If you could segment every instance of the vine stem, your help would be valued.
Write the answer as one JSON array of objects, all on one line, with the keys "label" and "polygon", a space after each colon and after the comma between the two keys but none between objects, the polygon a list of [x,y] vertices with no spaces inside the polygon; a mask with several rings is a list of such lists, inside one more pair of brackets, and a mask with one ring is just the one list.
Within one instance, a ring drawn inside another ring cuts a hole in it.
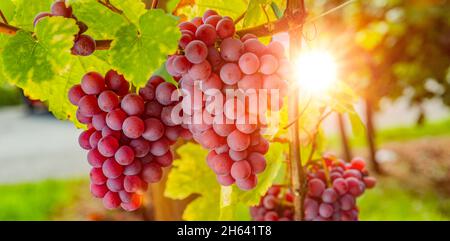
[{"label": "vine stem", "polygon": [[0,33],[6,34],[9,35],[15,35],[18,30],[20,30],[20,29],[14,26],[12,26],[8,24],[0,22]]},{"label": "vine stem", "polygon": [[[301,146],[299,132],[300,134],[300,124],[298,120],[299,112],[299,95],[293,94],[288,97],[288,101],[289,119],[292,124],[289,128],[290,143],[289,143],[290,169],[292,190],[294,195],[294,217],[296,221],[304,220],[304,207],[303,203],[306,192],[306,180],[301,158]],[[302,27],[306,13],[304,0],[288,0],[285,16],[302,16],[302,21],[294,28],[292,28],[292,24],[287,23],[287,27],[289,31],[290,55],[291,60],[296,59],[300,53],[302,41]],[[295,85],[295,79],[291,79],[291,85]],[[288,17],[284,17],[279,20],[281,21],[284,19],[291,19]]]},{"label": "vine stem", "polygon": [[122,10],[118,9],[109,2],[109,0],[104,1],[100,0],[98,0],[96,1],[112,11],[119,14],[122,14],[123,12]]},{"label": "vine stem", "polygon": [[2,11],[0,9],[0,16],[4,23],[7,24],[8,24],[8,22]]},{"label": "vine stem", "polygon": [[158,0],[152,0],[151,9],[156,9],[158,4]]},{"label": "vine stem", "polygon": [[[242,36],[248,33],[254,34],[258,37],[270,36],[280,32],[292,31],[296,30],[298,31],[299,27],[305,22],[306,12],[302,11],[295,11],[286,15],[281,18],[277,20],[253,27],[239,30],[236,33],[237,35]],[[17,31],[21,30],[20,28],[4,23],[0,22],[0,33],[11,35],[15,35]],[[112,40],[96,40],[96,50],[107,50],[110,48]],[[112,6],[106,2],[98,1],[113,11],[120,14],[121,11]]]}]

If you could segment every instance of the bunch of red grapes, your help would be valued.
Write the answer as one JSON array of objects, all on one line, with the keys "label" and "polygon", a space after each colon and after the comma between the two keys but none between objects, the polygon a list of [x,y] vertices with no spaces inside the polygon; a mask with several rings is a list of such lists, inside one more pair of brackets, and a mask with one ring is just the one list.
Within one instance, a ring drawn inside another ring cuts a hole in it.
[{"label": "bunch of red grapes", "polygon": [[80,21],[79,22],[72,12],[72,8],[67,6],[66,5],[64,0],[56,0],[51,7],[51,13],[45,12],[40,13],[36,15],[33,24],[35,26],[42,19],[46,17],[57,16],[61,16],[65,18],[72,18],[76,20],[79,28],[79,33],[75,36],[74,45],[72,49],[72,54],[82,56],[86,56],[90,55],[94,52],[96,47],[96,43],[94,39],[88,35],[84,34],[88,29],[87,25]]},{"label": "bunch of red grapes", "polygon": [[170,146],[181,136],[189,139],[189,131],[172,123],[167,115],[174,103],[168,101],[167,96],[160,94],[176,88],[158,76],[152,77],[144,88],[140,89],[139,94],[130,93],[130,86],[123,76],[110,69],[103,78],[101,74],[94,72],[90,72],[84,75],[80,84],[75,85],[70,89],[68,96],[71,103],[78,106],[76,114],[79,121],[87,125],[88,129],[80,134],[79,143],[82,148],[89,151],[87,157],[89,164],[93,167],[90,173],[91,187],[91,192],[95,197],[103,199],[104,206],[109,209],[114,209],[120,206],[125,210],[132,211],[140,207],[142,203],[142,195],[146,190],[149,183],[154,183],[161,180],[163,172],[162,168],[172,165],[173,158]]},{"label": "bunch of red grapes", "polygon": [[261,199],[260,204],[256,206],[250,208],[250,212],[251,216],[254,221],[290,221],[294,220],[293,201],[293,197],[291,193],[282,189],[282,187],[277,185],[273,185]]},{"label": "bunch of red grapes", "polygon": [[[363,194],[367,188],[373,188],[376,183],[376,178],[368,176],[364,160],[357,158],[348,163],[330,156],[323,157],[326,164],[326,170],[320,165],[315,165],[308,169],[307,180],[307,185],[308,191],[304,203],[304,216],[306,221],[357,221],[359,212],[356,203],[356,199]],[[254,220],[262,221],[293,220],[293,208],[292,204],[293,200],[292,196],[289,192],[284,193],[285,198],[280,197],[279,187],[272,187],[268,192],[261,200],[259,205],[251,208],[251,214]]]},{"label": "bunch of red grapes", "polygon": [[[260,134],[265,124],[264,120],[267,111],[278,111],[281,107],[283,98],[287,89],[286,79],[289,72],[289,63],[284,54],[284,48],[279,42],[273,42],[266,46],[259,41],[255,35],[247,34],[241,38],[235,37],[235,24],[231,18],[219,16],[214,10],[207,10],[202,18],[198,17],[179,25],[182,35],[179,41],[179,52],[169,57],[166,63],[166,69],[180,84],[180,89],[184,93],[182,102],[184,119],[189,121],[185,126],[192,132],[194,140],[210,151],[206,160],[210,168],[216,173],[218,182],[226,187],[235,183],[241,190],[251,190],[257,185],[257,175],[266,169],[266,161],[264,155],[268,152],[269,142]],[[273,90],[280,94],[268,96],[269,100],[260,108],[261,103],[256,110],[248,107],[255,102],[247,97],[242,98],[234,97],[225,99],[226,95],[230,90],[236,93],[242,93],[253,90],[256,94],[256,103],[260,100],[262,90],[269,93]],[[209,101],[219,99],[223,100],[218,108],[215,103]],[[198,101],[195,97],[196,93],[200,93],[203,97]],[[196,116],[202,117],[200,122],[195,122]]]}]

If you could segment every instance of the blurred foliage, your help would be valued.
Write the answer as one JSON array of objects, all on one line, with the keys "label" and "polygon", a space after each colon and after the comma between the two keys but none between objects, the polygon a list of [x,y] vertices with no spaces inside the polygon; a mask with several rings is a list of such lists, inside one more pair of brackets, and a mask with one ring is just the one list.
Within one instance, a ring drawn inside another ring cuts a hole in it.
[{"label": "blurred foliage", "polygon": [[[313,47],[318,46],[327,48],[334,52],[341,64],[342,79],[347,82],[363,96],[375,100],[387,97],[394,99],[401,95],[405,89],[411,89],[414,93],[411,104],[418,104],[428,98],[441,97],[445,104],[450,105],[450,78],[449,74],[450,58],[450,2],[446,0],[357,0],[342,8],[305,25],[305,37],[309,40],[306,46]],[[306,0],[312,18],[345,2],[340,0],[316,1]]]},{"label": "blurred foliage", "polygon": [[67,208],[70,204],[74,202],[79,186],[83,184],[83,181],[75,180],[48,180],[32,183],[10,184],[4,184],[0,185],[0,220],[50,220],[62,207]]},{"label": "blurred foliage", "polygon": [[[403,141],[417,139],[426,137],[445,136],[450,136],[450,117],[442,120],[436,121],[427,121],[420,126],[414,125],[393,127],[381,129],[377,130],[377,139],[376,137],[377,144],[384,144],[390,142],[399,141]],[[364,136],[354,136],[349,140],[352,147],[364,147],[366,144],[366,140]],[[338,149],[341,141],[338,135],[328,136],[327,143],[328,148],[334,149]]]},{"label": "blurred foliage", "polygon": [[379,178],[377,186],[372,190],[367,191],[358,201],[358,205],[360,209],[360,220],[385,221],[403,221],[450,220],[450,215],[448,217],[450,200],[437,196],[437,194],[431,190],[422,190],[422,193],[415,193],[409,190],[397,182],[391,179],[383,179]]}]

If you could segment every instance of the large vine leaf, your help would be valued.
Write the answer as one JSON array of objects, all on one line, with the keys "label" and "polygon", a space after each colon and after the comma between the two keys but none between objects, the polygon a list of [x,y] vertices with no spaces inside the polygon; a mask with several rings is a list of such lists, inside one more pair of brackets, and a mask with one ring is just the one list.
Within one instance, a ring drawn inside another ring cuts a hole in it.
[{"label": "large vine leaf", "polygon": [[221,15],[230,17],[235,19],[247,10],[247,1],[241,0],[196,0],[194,6],[186,6],[178,10],[178,13],[185,15],[188,19],[192,19],[194,17],[198,16],[202,16],[205,11],[209,9],[212,9],[216,11]]},{"label": "large vine leaf", "polygon": [[[12,0],[16,7],[15,15],[12,22],[15,26],[20,28],[24,30],[33,31],[33,21],[36,15],[40,12],[50,12],[51,5],[53,2],[53,0]],[[3,1],[5,0],[0,0]]]},{"label": "large vine leaf", "polygon": [[0,3],[0,9],[7,20],[12,20],[13,17],[15,12],[15,4],[10,0],[1,0]]},{"label": "large vine leaf", "polygon": [[55,79],[49,82],[50,88],[48,99],[49,110],[59,119],[68,119],[75,123],[78,126],[80,126],[76,118],[75,112],[77,107],[71,104],[68,98],[68,92],[71,87],[76,84],[79,84],[83,75],[88,72],[94,71],[105,74],[110,67],[106,62],[94,55],[87,57],[73,56],[67,66],[67,70],[64,74],[56,76]]},{"label": "large vine leaf", "polygon": [[[7,78],[4,73],[3,60],[0,56],[0,85],[1,85],[7,82]],[[4,46],[8,40],[8,36],[4,35],[0,35],[0,55],[2,54]]]},{"label": "large vine leaf", "polygon": [[201,195],[188,205],[182,217],[186,220],[217,220],[219,216],[219,211],[220,185],[217,183],[215,175],[209,168],[206,163],[207,151],[197,144],[192,143],[188,143],[178,148],[177,152],[180,159],[175,160],[167,180],[165,192],[165,196],[174,199],[183,199],[193,194]]},{"label": "large vine leaf", "polygon": [[262,174],[258,175],[258,185],[253,189],[249,191],[243,191],[236,187],[235,185],[221,188],[221,212],[220,219],[228,219],[236,214],[242,208],[241,204],[247,207],[259,204],[261,196],[263,196],[274,182],[278,176],[283,163],[286,159],[284,154],[286,150],[287,146],[280,143],[271,143],[269,151],[265,156],[267,161],[267,165],[266,169]]},{"label": "large vine leaf", "polygon": [[123,14],[133,23],[137,25],[139,24],[139,20],[142,15],[146,12],[145,5],[143,1],[129,0],[110,0],[111,4],[123,11]]},{"label": "large vine leaf", "polygon": [[[12,20],[15,13],[15,4],[10,0],[4,0],[0,1],[0,9],[7,20]],[[8,35],[0,34],[0,56],[4,48],[4,47],[10,36]],[[3,72],[5,68],[0,67],[0,86],[7,82],[7,78]],[[0,57],[0,66],[3,66],[2,58]]]},{"label": "large vine leaf", "polygon": [[267,163],[267,167],[264,173],[258,175],[259,182],[257,187],[250,191],[241,191],[234,185],[230,187],[222,187],[218,184],[215,174],[209,168],[206,163],[206,159],[207,151],[197,144],[189,143],[184,145],[177,150],[180,158],[174,161],[174,166],[170,172],[168,178],[166,185],[165,196],[174,199],[184,199],[194,194],[200,195],[195,200],[188,205],[183,214],[183,218],[187,220],[249,220],[249,206],[257,204],[261,196],[265,194],[268,189],[274,182],[279,175],[283,162],[285,159],[283,153],[286,149],[285,145],[278,143],[272,143],[268,154],[266,154]]},{"label": "large vine leaf", "polygon": [[73,45],[74,35],[78,32],[78,28],[73,19],[67,19],[60,17],[45,18],[37,24],[34,36],[31,32],[20,31],[14,36],[10,37],[2,49],[2,45],[4,36],[0,36],[0,50],[3,49],[0,64],[8,81],[23,89],[26,95],[33,99],[37,99],[46,102],[50,111],[59,119],[69,119],[81,128],[81,124],[77,122],[75,115],[76,107],[69,102],[67,94],[69,89],[75,84],[80,82],[82,76],[89,71],[96,71],[105,73],[109,66],[106,62],[94,55],[87,57],[74,56],[69,52]]},{"label": "large vine leaf", "polygon": [[66,19],[62,17],[51,17],[46,18],[39,22],[36,28],[35,37],[30,32],[22,31],[18,31],[16,35],[10,38],[6,44],[3,51],[2,56],[4,64],[3,65],[5,73],[13,83],[25,83],[30,80],[34,82],[40,82],[52,79],[61,69],[65,68],[71,57],[70,50],[73,44],[74,35],[79,31],[73,19]]},{"label": "large vine leaf", "polygon": [[[248,7],[246,13],[243,20],[243,27],[250,27],[265,23],[277,19],[276,13],[273,10],[271,4],[274,3],[278,6],[285,6],[285,0],[249,0]],[[266,15],[267,12],[267,17]]]},{"label": "large vine leaf", "polygon": [[179,0],[168,0],[166,4],[165,8],[167,12],[173,12],[181,1]]},{"label": "large vine leaf", "polygon": [[150,10],[141,16],[138,26],[131,24],[121,27],[117,32],[110,50],[110,61],[114,67],[126,77],[130,81],[137,86],[143,86],[154,71],[159,68],[169,54],[174,53],[177,48],[180,35],[177,25],[177,20],[174,16],[164,13],[161,9]]},{"label": "large vine leaf", "polygon": [[126,19],[118,14],[112,11],[95,0],[70,0],[66,2],[68,2],[71,6],[73,10],[73,14],[81,21],[83,22],[89,27],[87,33],[91,36],[96,39],[112,39],[115,33],[122,25],[127,24]]}]

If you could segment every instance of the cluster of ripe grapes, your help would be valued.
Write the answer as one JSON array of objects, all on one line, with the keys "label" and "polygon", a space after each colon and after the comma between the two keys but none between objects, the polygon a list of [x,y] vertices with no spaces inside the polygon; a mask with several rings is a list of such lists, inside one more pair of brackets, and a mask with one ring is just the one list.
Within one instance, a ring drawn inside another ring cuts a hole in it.
[{"label": "cluster of ripe grapes", "polygon": [[[182,35],[179,41],[179,53],[169,56],[166,65],[166,69],[179,83],[183,95],[182,106],[184,120],[189,120],[186,126],[192,132],[194,140],[210,151],[206,160],[209,166],[217,175],[218,182],[222,185],[227,186],[235,183],[241,190],[250,190],[257,185],[257,175],[266,169],[266,161],[264,155],[268,152],[269,142],[260,134],[264,126],[266,111],[277,111],[281,108],[283,97],[286,93],[287,87],[286,78],[290,71],[288,61],[284,55],[284,48],[279,42],[273,42],[266,46],[259,41],[255,35],[247,34],[241,38],[235,37],[235,26],[232,18],[219,16],[214,10],[207,10],[202,17],[198,17],[179,25]],[[245,93],[255,93],[255,99],[248,98]],[[196,121],[196,116],[200,116],[200,121]],[[228,93],[234,93],[230,99]],[[217,100],[224,100],[218,105]],[[199,92],[201,99],[196,98]],[[253,109],[249,106],[258,106]],[[260,101],[266,97],[265,102]]]},{"label": "cluster of ripe grapes", "polygon": [[70,89],[68,96],[71,103],[78,106],[76,114],[79,121],[87,125],[88,129],[80,134],[79,143],[82,148],[88,150],[87,159],[92,168],[90,173],[91,187],[91,192],[95,197],[103,199],[104,206],[109,209],[114,209],[120,206],[125,210],[132,211],[140,207],[142,203],[142,195],[146,190],[149,183],[154,183],[161,180],[163,172],[162,168],[172,165],[173,158],[170,146],[175,143],[179,136],[189,139],[190,132],[177,125],[172,124],[168,118],[167,113],[172,103],[167,101],[167,96],[159,94],[175,88],[172,84],[165,82],[160,76],[153,76],[144,88],[140,89],[139,94],[130,93],[130,86],[123,76],[111,69],[104,77],[99,73],[91,72],[84,75],[80,84],[75,85]]},{"label": "cluster of ripe grapes", "polygon": [[[376,178],[368,176],[364,160],[357,158],[353,159],[350,163],[346,163],[331,156],[324,156],[323,158],[326,164],[326,171],[321,164],[308,169],[307,180],[308,191],[304,203],[304,216],[306,221],[357,221],[359,212],[356,203],[357,197],[361,196],[367,188],[373,188],[376,183]],[[293,200],[292,195],[288,192],[284,193],[285,198],[280,197],[280,192],[279,187],[272,187],[268,192],[261,200],[259,205],[251,208],[251,214],[254,220],[263,220],[270,221],[293,220],[293,209],[292,204]]]},{"label": "cluster of ripe grapes", "polygon": [[72,18],[76,20],[79,28],[79,33],[75,36],[74,45],[71,51],[73,55],[86,56],[90,55],[94,52],[96,47],[96,43],[94,39],[88,35],[84,34],[88,29],[87,25],[82,22],[77,20],[77,18],[73,15],[71,7],[66,5],[64,0],[56,0],[51,7],[51,13],[47,12],[42,12],[35,16],[34,20],[33,25],[36,26],[38,22],[42,19],[46,17],[57,16],[61,16],[65,18]]},{"label": "cluster of ripe grapes", "polygon": [[294,220],[294,215],[292,203],[293,201],[293,197],[291,193],[287,191],[283,190],[281,186],[273,185],[261,199],[259,205],[250,208],[250,212],[251,216],[254,221],[290,221]]}]

